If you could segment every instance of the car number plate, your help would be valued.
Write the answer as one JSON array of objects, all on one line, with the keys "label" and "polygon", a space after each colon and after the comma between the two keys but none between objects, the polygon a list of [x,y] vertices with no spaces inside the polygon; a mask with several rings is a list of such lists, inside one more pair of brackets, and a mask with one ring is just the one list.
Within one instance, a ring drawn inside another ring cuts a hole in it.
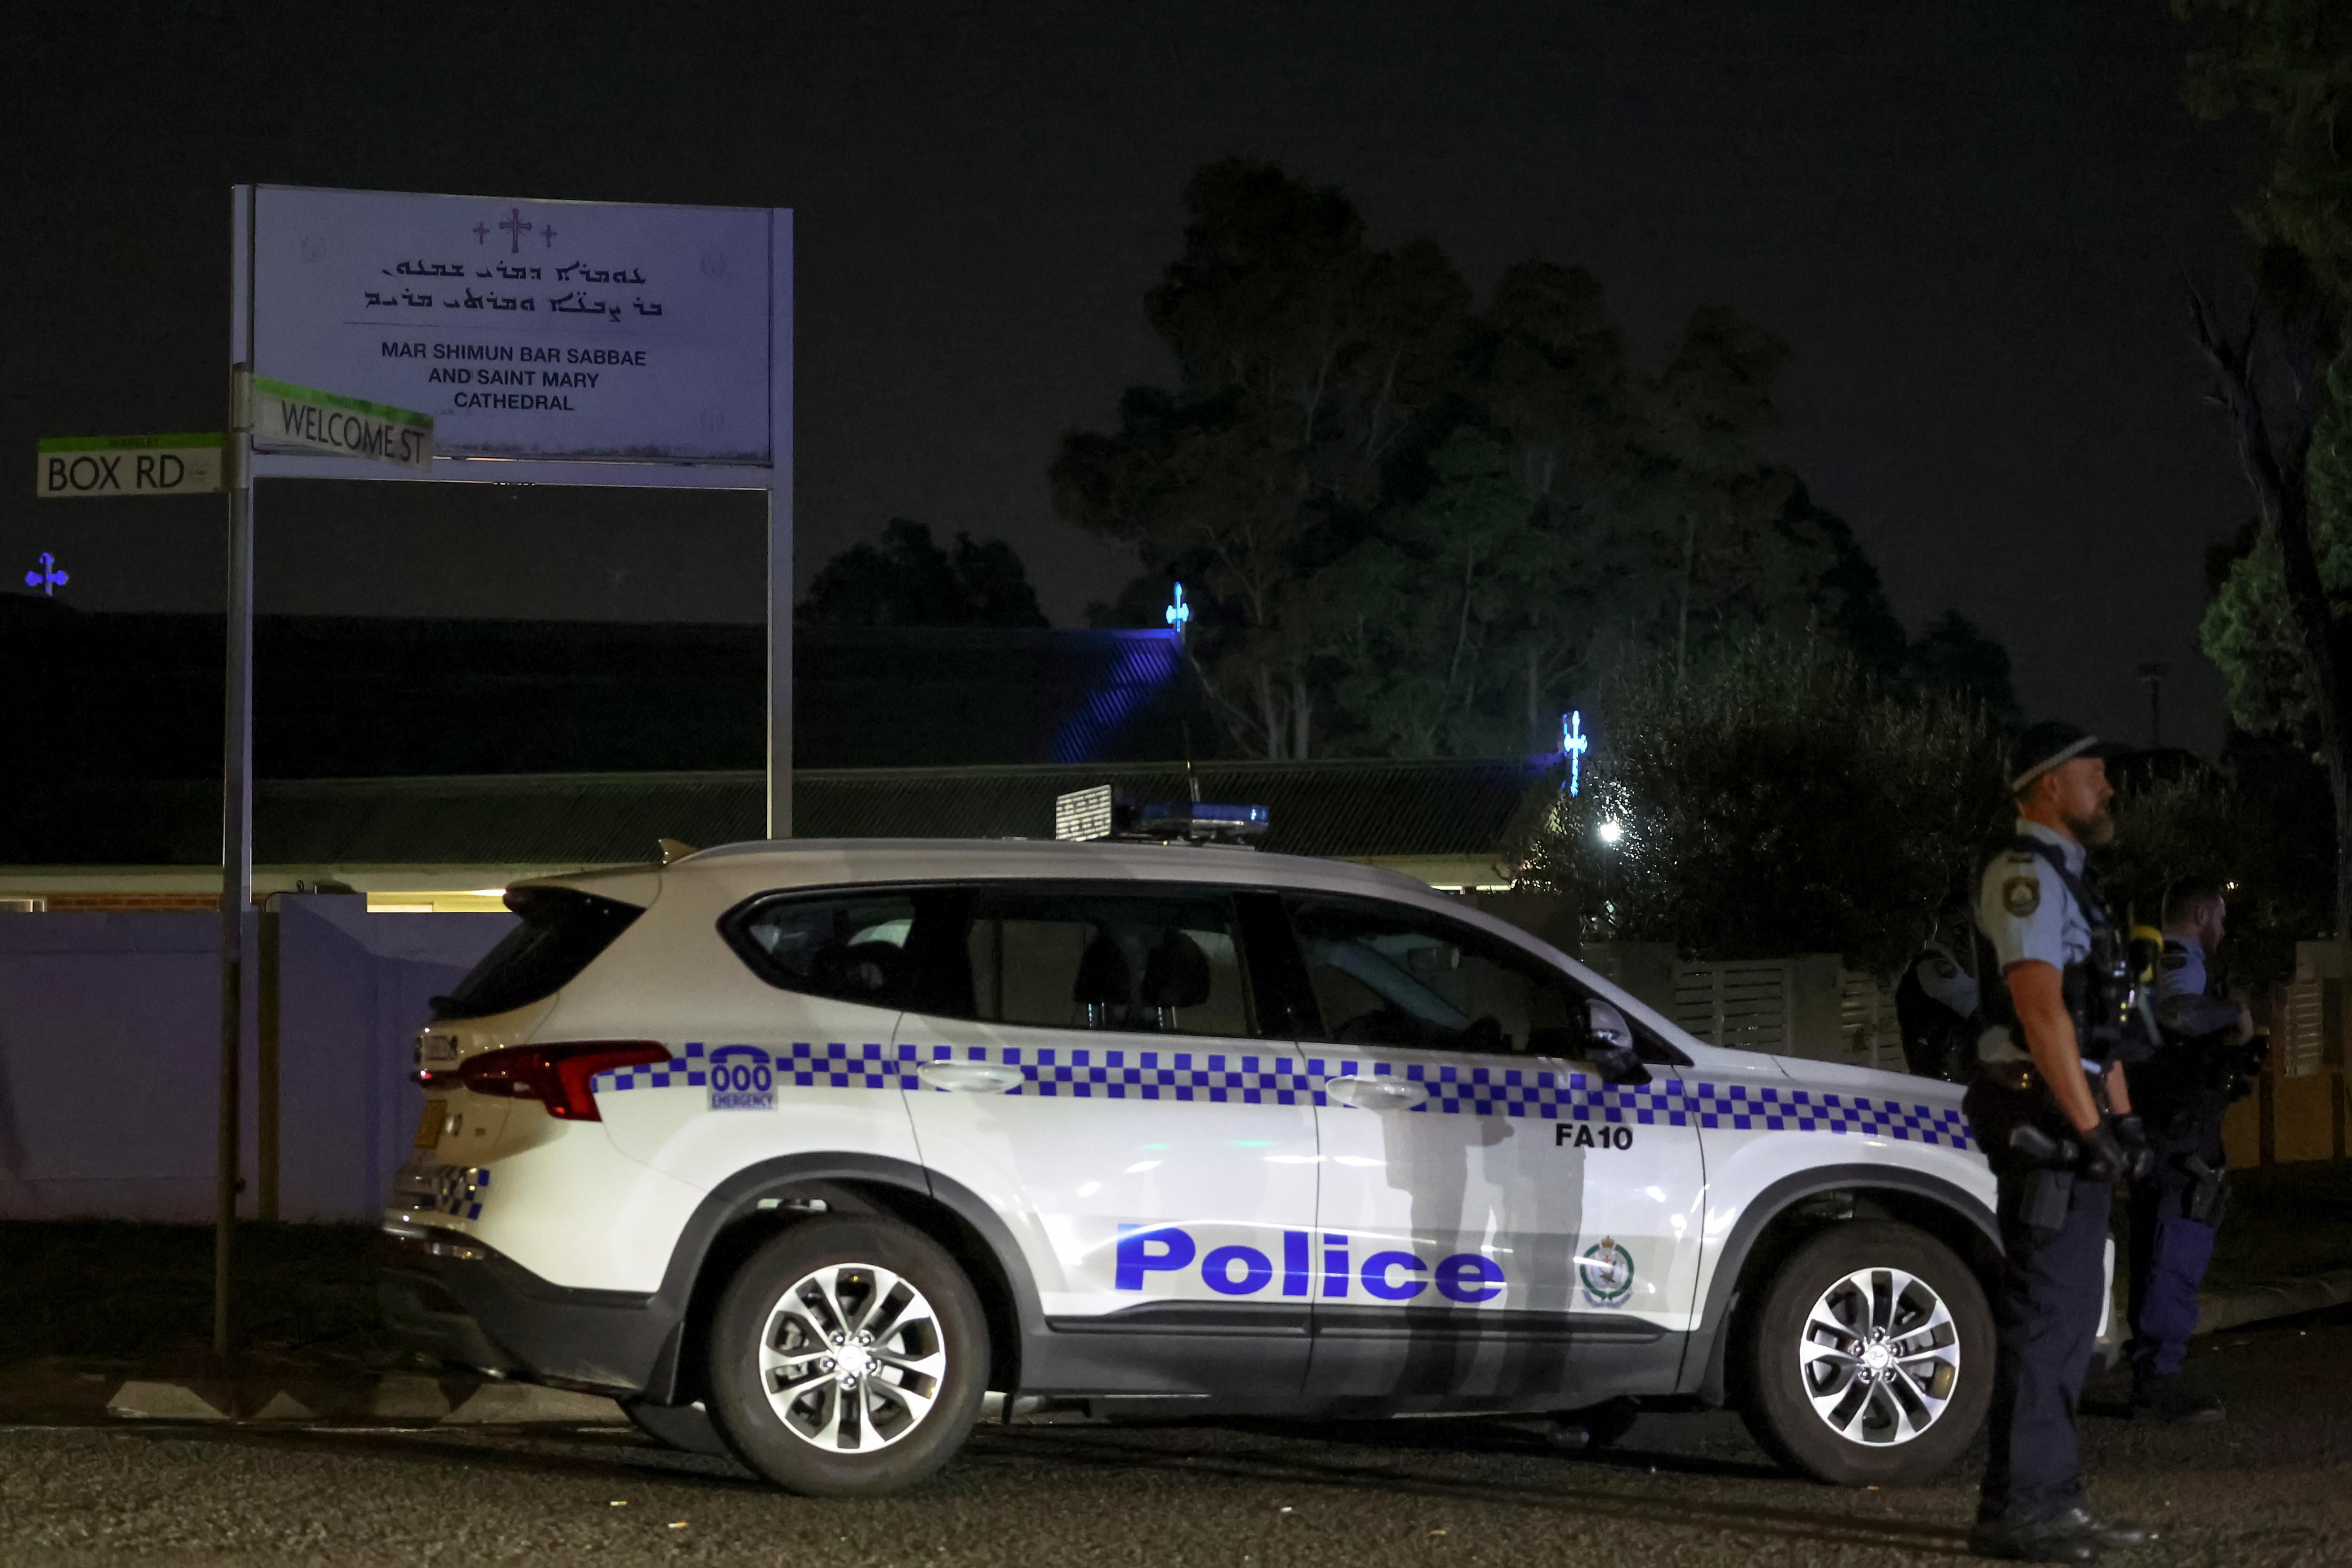
[{"label": "car number plate", "polygon": [[438,1141],[446,1109],[446,1100],[432,1100],[427,1101],[414,1139],[414,1146],[420,1151],[434,1149]]}]

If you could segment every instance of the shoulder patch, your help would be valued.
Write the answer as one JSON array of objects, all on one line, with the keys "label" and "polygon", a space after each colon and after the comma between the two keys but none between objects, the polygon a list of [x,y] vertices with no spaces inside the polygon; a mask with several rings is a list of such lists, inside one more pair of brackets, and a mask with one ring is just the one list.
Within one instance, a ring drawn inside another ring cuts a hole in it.
[{"label": "shoulder patch", "polygon": [[2021,919],[2032,915],[2038,909],[2042,899],[2038,879],[2028,876],[2014,876],[2004,879],[2001,890],[2002,906],[2011,916]]}]

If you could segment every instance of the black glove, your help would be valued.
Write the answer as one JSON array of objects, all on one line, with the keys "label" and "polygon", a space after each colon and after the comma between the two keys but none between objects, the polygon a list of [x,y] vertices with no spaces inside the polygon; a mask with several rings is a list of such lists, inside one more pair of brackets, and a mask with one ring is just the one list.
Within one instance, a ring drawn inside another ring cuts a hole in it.
[{"label": "black glove", "polygon": [[2137,1181],[2146,1178],[2154,1169],[2155,1156],[2142,1118],[2135,1113],[2114,1118],[2111,1124],[2126,1162],[2121,1173],[2129,1179]]},{"label": "black glove", "polygon": [[2118,1136],[2112,1121],[2103,1121],[2088,1133],[2081,1134],[2081,1150],[2076,1167],[2078,1174],[2085,1180],[2095,1182],[2111,1182],[2127,1174],[2133,1167],[2134,1159]]}]

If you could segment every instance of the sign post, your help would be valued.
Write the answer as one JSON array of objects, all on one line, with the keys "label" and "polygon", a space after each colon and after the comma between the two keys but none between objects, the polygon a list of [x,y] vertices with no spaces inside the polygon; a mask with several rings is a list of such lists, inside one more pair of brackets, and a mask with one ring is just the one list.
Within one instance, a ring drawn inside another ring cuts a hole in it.
[{"label": "sign post", "polygon": [[223,778],[223,1033],[214,1344],[224,1357],[230,1347],[229,1271],[239,1167],[242,927],[251,899],[252,562],[257,487],[263,479],[349,479],[761,491],[767,496],[768,835],[791,836],[793,226],[792,210],[642,205],[241,185],[233,189],[228,647]]},{"label": "sign post", "polygon": [[215,1248],[212,1344],[215,1356],[225,1363],[232,1350],[229,1281],[240,1174],[243,921],[252,902],[251,784],[253,521],[251,404],[247,366],[241,363],[231,370],[229,447],[223,773],[221,1041],[216,1131]]}]

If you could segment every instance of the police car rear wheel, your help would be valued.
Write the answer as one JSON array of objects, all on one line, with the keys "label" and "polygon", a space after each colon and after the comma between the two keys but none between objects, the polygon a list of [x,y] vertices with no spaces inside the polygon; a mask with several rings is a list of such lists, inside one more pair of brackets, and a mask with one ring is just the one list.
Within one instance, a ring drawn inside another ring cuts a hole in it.
[{"label": "police car rear wheel", "polygon": [[825,1217],[803,1222],[766,1243],[745,1262],[721,1298],[710,1335],[709,1409],[730,1446],[745,1462],[787,1489],[808,1495],[873,1495],[920,1480],[944,1464],[970,1433],[988,1383],[989,1351],[982,1310],[971,1283],[945,1251],[912,1227],[877,1218]]},{"label": "police car rear wheel", "polygon": [[1837,1226],[1800,1245],[1768,1282],[1748,1341],[1750,1394],[1745,1413],[1757,1437],[1783,1459],[1832,1485],[1911,1484],[1931,1478],[1958,1458],[1981,1425],[1992,1392],[1993,1328],[1990,1309],[1975,1277],[1952,1251],[1922,1231],[1896,1223],[1864,1222]]}]

